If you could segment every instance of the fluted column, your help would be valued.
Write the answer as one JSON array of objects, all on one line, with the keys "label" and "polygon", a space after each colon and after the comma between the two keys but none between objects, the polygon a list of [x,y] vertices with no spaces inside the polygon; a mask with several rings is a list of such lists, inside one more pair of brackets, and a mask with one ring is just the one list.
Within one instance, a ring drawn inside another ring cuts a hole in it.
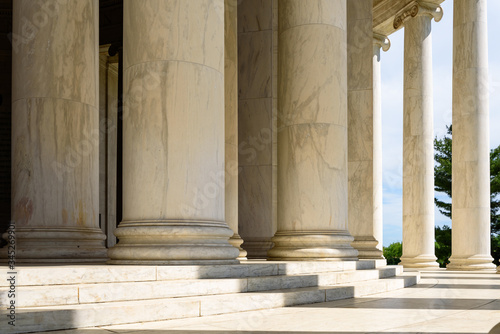
[{"label": "fluted column", "polygon": [[183,0],[124,0],[124,91],[123,186],[123,220],[115,232],[120,242],[108,252],[112,264],[217,264],[236,263],[239,251],[227,242],[234,232],[225,224],[224,131],[224,0],[187,1]]},{"label": "fluted column", "polygon": [[16,262],[97,262],[106,260],[105,237],[99,228],[98,183],[99,126],[98,113],[98,0],[84,0],[72,3],[53,0],[18,0],[13,5],[12,163],[12,216],[16,230]]},{"label": "fluted column", "polygon": [[279,4],[279,48],[278,103],[279,107],[278,160],[278,231],[272,239],[275,245],[268,253],[270,260],[356,260],[358,252],[349,245],[353,240],[347,229],[348,202],[347,193],[347,79],[346,42],[346,0],[282,0]]},{"label": "fluted column", "polygon": [[[400,261],[403,266],[412,268],[437,267],[434,244],[434,179],[433,122],[432,46],[431,31],[431,21],[433,17],[438,22],[442,16],[442,9],[438,6],[420,3],[412,5],[409,9],[411,15],[404,23],[404,78],[403,151],[403,254]],[[395,28],[398,22],[396,18]]]},{"label": "fluted column", "polygon": [[488,62],[487,33],[487,0],[454,0],[453,48],[453,95],[452,196],[452,254],[448,268],[454,270],[486,270],[495,268],[490,251],[490,179],[489,142]]},{"label": "fluted column", "polygon": [[239,254],[238,259],[246,259],[246,252],[240,245],[244,242],[238,233],[238,175],[239,171],[238,162],[238,73],[237,26],[237,0],[224,0],[225,12],[224,54],[225,100],[225,175],[226,179],[225,186],[225,217],[228,225],[234,233],[229,242],[235,247],[239,249]]},{"label": "fluted column", "polygon": [[[375,66],[379,66],[378,61],[372,61],[374,55],[373,32],[373,0],[347,0],[347,48],[348,84],[348,138],[349,212],[349,231],[355,240],[350,244],[359,251],[359,258],[383,259],[382,250],[382,213],[381,124],[381,118],[380,107],[375,108]],[[380,45],[377,49],[380,54]]]}]

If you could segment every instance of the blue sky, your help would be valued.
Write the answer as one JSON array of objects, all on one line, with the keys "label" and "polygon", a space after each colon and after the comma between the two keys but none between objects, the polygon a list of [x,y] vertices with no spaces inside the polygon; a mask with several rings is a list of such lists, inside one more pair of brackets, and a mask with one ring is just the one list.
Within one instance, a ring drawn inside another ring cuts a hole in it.
[{"label": "blue sky", "polygon": [[[384,221],[384,246],[388,246],[391,242],[402,241],[402,144],[403,122],[403,73],[404,31],[402,29],[389,37],[391,41],[391,47],[389,51],[382,54],[382,102],[383,154]],[[453,0],[447,0],[442,5],[444,15],[441,21],[437,23],[432,20],[433,58],[434,110],[434,136],[442,137],[446,131],[446,125],[451,124],[452,116],[452,70]],[[490,78],[490,147],[500,146],[500,28],[500,0],[489,0],[488,5],[489,72]],[[441,214],[435,208],[435,222],[438,226],[451,225],[451,220]]]}]

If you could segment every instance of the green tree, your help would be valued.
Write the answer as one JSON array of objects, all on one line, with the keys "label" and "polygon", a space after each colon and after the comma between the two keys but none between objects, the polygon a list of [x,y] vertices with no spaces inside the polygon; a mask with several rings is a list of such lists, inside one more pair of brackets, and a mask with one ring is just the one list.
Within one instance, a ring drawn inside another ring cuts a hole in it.
[{"label": "green tree", "polygon": [[500,145],[498,147],[492,150],[490,154],[490,181],[491,199],[491,229],[492,233],[498,234],[500,231]]},{"label": "green tree", "polygon": [[388,266],[389,265],[395,265],[399,263],[400,262],[400,258],[402,255],[402,243],[400,242],[394,242],[396,243],[392,243],[387,247],[383,247],[383,254],[387,261]]},{"label": "green tree", "polygon": [[451,255],[451,228],[446,225],[442,227],[435,227],[435,254],[440,267],[444,269],[449,262],[449,258]]},{"label": "green tree", "polygon": [[[452,167],[451,163],[452,157],[452,138],[451,140],[452,129],[451,124],[447,129],[447,134],[441,139],[434,138],[434,147],[435,153],[434,158],[436,163],[434,169],[434,182],[435,190],[439,192],[444,193],[451,199],[452,195],[451,190],[451,183]],[[440,212],[451,219],[451,203],[448,203],[435,198],[434,201]]]},{"label": "green tree", "polygon": [[[435,180],[435,190],[445,194],[451,199],[452,193],[452,125],[447,126],[447,134],[441,139],[435,138],[434,142],[435,154],[434,158],[436,163],[434,168]],[[491,238],[492,254],[495,259],[495,263],[498,263],[500,256],[500,236],[497,236],[500,232],[500,145],[490,151],[490,183],[491,205]],[[435,198],[435,203],[441,213],[447,217],[452,218],[451,203],[443,201]],[[447,248],[447,244],[443,244],[448,241],[451,248],[451,232],[450,239],[444,238],[445,231],[436,229],[436,237],[439,233],[443,234],[442,238],[439,242],[440,251]],[[436,247],[436,255],[439,251]]]},{"label": "green tree", "polygon": [[[435,154],[434,158],[436,163],[434,168],[435,180],[435,191],[445,193],[451,200],[452,194],[452,125],[447,126],[447,134],[441,139],[435,138],[434,142]],[[500,232],[500,217],[499,213],[500,207],[500,145],[496,148],[491,150],[490,155],[490,178],[491,208],[491,225],[492,233],[496,233]],[[435,198],[435,203],[441,213],[446,216],[451,218],[451,203],[445,202]]]}]

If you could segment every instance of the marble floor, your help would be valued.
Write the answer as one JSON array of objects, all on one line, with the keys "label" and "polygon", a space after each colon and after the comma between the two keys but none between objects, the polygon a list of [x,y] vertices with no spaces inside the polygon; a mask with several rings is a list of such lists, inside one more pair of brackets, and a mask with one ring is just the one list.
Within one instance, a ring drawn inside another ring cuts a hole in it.
[{"label": "marble floor", "polygon": [[500,322],[500,275],[492,273],[462,272],[436,271],[422,272],[422,279],[418,285],[404,289],[386,293],[372,295],[368,297],[292,307],[190,319],[111,326],[87,329],[59,331],[50,333],[86,334],[137,333],[166,334],[199,333],[221,334],[236,333],[301,333],[500,333],[500,327],[497,332],[493,327]]}]

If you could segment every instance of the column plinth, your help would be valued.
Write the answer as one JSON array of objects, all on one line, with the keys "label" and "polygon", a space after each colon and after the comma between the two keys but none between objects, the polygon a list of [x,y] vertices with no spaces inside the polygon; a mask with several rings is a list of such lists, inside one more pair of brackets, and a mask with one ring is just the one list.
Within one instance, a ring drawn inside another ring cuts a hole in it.
[{"label": "column plinth", "polygon": [[[13,3],[12,153],[12,217],[16,238],[16,263],[104,262],[107,258],[104,242],[105,238],[99,227],[99,207],[98,202],[99,174],[98,163],[99,155],[98,72],[98,16],[99,6],[97,0],[83,0],[71,4],[54,0],[41,1],[21,0]],[[31,37],[25,38],[28,19],[35,18],[44,19],[44,24],[29,32]]]},{"label": "column plinth", "polygon": [[270,260],[318,261],[324,260],[348,260],[357,261],[358,251],[350,246],[353,238],[347,231],[278,231],[273,238],[274,247],[268,251],[268,256]]},{"label": "column plinth", "polygon": [[227,241],[235,234],[225,222],[225,195],[226,177],[225,173],[224,98],[224,0],[187,1],[181,0],[125,0],[124,5],[124,86],[123,155],[123,220],[114,232],[120,242],[108,252],[112,264],[236,264],[239,251]]},{"label": "column plinth", "polygon": [[403,254],[401,258],[401,265],[412,268],[438,267],[435,255],[434,232],[434,165],[433,136],[433,105],[431,21],[433,17],[438,22],[442,15],[441,9],[437,6],[432,10],[428,7],[417,6],[417,14],[404,22],[404,110],[403,121],[404,125],[403,134]]},{"label": "column plinth", "polygon": [[348,202],[347,185],[347,70],[346,49],[346,0],[311,0],[306,2],[301,0],[284,0],[279,3],[279,19],[278,102],[280,113],[278,117],[278,231],[272,239],[275,245],[268,253],[269,260],[357,260],[357,251],[349,245],[353,240],[347,229]]},{"label": "column plinth", "polygon": [[489,136],[488,61],[487,30],[487,0],[468,1],[454,0],[453,47],[453,67],[452,164],[452,255],[447,269],[456,270],[491,270],[496,269],[491,256],[490,241],[490,173]]},{"label": "column plinth", "polygon": [[225,222],[201,221],[190,221],[125,221],[121,223],[115,233],[120,242],[108,251],[110,259],[109,264],[226,264],[231,262],[235,263],[234,258],[236,249],[227,242],[233,234]]}]

